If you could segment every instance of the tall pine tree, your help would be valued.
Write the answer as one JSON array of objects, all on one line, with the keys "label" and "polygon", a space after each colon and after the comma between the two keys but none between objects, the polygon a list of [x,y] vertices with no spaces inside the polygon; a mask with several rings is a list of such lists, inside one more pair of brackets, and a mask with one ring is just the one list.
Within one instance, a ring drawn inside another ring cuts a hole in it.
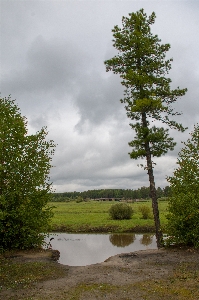
[{"label": "tall pine tree", "polygon": [[[150,188],[156,231],[157,245],[159,248],[162,244],[162,234],[160,224],[158,204],[153,171],[154,164],[152,158],[161,156],[174,149],[175,143],[172,137],[169,137],[169,127],[183,132],[186,129],[180,124],[175,121],[170,119],[170,116],[179,115],[179,113],[173,111],[171,106],[177,99],[185,94],[188,89],[176,89],[172,90],[170,86],[172,80],[166,76],[171,68],[171,63],[172,59],[166,60],[167,51],[171,48],[169,44],[161,44],[158,36],[151,33],[151,25],[154,24],[156,16],[154,12],[148,17],[142,8],[138,12],[129,14],[129,17],[122,17],[122,29],[115,25],[113,31],[113,46],[118,50],[118,54],[112,58],[105,61],[106,71],[113,71],[114,74],[119,74],[122,79],[121,84],[125,87],[124,94],[124,98],[120,101],[125,104],[127,115],[131,120],[130,126],[135,130],[135,138],[128,144],[133,148],[130,154],[131,159],[146,158],[146,168],[149,176]],[[160,127],[151,125],[155,121],[159,121],[168,126]]]}]

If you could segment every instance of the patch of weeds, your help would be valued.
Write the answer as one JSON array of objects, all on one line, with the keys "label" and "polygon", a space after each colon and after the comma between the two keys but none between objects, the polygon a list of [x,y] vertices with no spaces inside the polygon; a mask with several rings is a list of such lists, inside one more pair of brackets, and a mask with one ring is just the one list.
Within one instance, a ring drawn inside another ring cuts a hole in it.
[{"label": "patch of weeds", "polygon": [[28,262],[24,263],[14,262],[10,259],[0,258],[0,290],[7,289],[27,288],[33,283],[50,279],[58,278],[64,276],[65,271],[59,268],[53,263],[39,262]]},{"label": "patch of weeds", "polygon": [[195,280],[195,279],[199,281],[199,269],[197,264],[189,263],[181,263],[176,269],[175,267],[174,274],[174,279],[182,281],[187,280]]},{"label": "patch of weeds", "polygon": [[194,300],[199,299],[199,271],[192,269],[191,264],[184,264],[177,267],[174,271],[172,276],[159,280],[148,280],[141,283],[135,285],[141,289],[144,293],[143,294],[144,299],[163,299],[187,300],[185,299]]},{"label": "patch of weeds", "polygon": [[91,293],[94,298],[95,299],[99,299],[97,298],[104,295],[108,296],[108,294],[118,291],[120,287],[109,284],[102,283],[100,284],[89,284],[83,283],[85,284],[80,284],[80,285],[75,287],[68,295],[70,297],[67,299],[72,300],[76,300],[80,299],[83,295],[86,300],[86,296],[87,294],[89,298],[89,296]]}]

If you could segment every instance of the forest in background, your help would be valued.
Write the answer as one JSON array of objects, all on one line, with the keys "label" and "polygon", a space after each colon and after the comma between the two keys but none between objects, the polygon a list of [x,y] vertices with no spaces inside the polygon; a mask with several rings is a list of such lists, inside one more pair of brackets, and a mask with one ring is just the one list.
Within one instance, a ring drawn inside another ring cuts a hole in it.
[{"label": "forest in background", "polygon": [[[95,200],[96,199],[105,198],[109,199],[113,198],[118,199],[116,198],[121,198],[125,200],[132,199],[132,200],[141,199],[146,199],[151,198],[150,195],[150,191],[149,187],[141,187],[136,190],[130,189],[106,189],[90,190],[82,192],[78,192],[74,191],[75,192],[54,193],[53,196],[52,201],[54,202],[58,202],[71,201],[76,199],[80,196],[83,200],[87,199],[91,199]],[[157,187],[157,196],[158,198],[167,197],[170,195],[170,188],[171,187],[167,186],[164,188]]]}]

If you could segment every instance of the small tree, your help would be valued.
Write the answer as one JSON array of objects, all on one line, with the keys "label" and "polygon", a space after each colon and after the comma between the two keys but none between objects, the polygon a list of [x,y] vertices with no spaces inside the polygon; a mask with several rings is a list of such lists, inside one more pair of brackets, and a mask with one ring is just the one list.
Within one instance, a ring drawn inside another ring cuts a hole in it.
[{"label": "small tree", "polygon": [[170,184],[171,188],[172,195],[169,199],[169,213],[167,217],[168,219],[168,223],[167,230],[170,237],[168,241],[170,243],[181,243],[187,245],[193,245],[199,248],[199,126],[198,124],[194,126],[194,130],[191,134],[190,133],[191,137],[186,143],[182,143],[186,146],[180,151],[178,160],[177,161],[178,168],[174,172],[173,177],[168,177],[167,179]]},{"label": "small tree", "polygon": [[34,135],[27,135],[27,122],[25,117],[21,116],[20,110],[13,100],[9,97],[0,99],[0,249],[25,248],[40,246],[48,229],[49,221],[52,214],[51,210],[47,205],[51,195],[51,185],[48,177],[51,166],[51,157],[54,153],[55,145],[53,141],[46,141],[47,132],[45,127]]},{"label": "small tree", "polygon": [[150,189],[152,200],[153,211],[156,230],[157,245],[159,248],[162,244],[162,234],[160,226],[159,212],[155,184],[153,170],[154,164],[152,160],[153,157],[159,157],[174,149],[175,143],[169,135],[169,129],[164,127],[150,126],[153,121],[159,121],[171,128],[181,131],[185,130],[181,124],[169,119],[169,115],[176,115],[171,106],[178,98],[186,93],[186,89],[179,89],[171,90],[170,85],[171,79],[166,76],[171,67],[170,63],[172,59],[166,60],[166,54],[170,47],[170,44],[160,44],[161,41],[157,35],[152,35],[150,26],[155,23],[155,13],[153,12],[148,18],[143,9],[137,12],[129,14],[129,17],[122,17],[122,28],[115,26],[113,30],[113,46],[119,51],[117,55],[110,59],[105,61],[106,70],[120,75],[122,79],[121,85],[125,86],[124,97],[121,102],[125,104],[127,115],[134,123],[129,124],[135,131],[135,138],[129,144],[133,149],[129,156],[133,159],[146,158],[146,169],[149,175]]}]

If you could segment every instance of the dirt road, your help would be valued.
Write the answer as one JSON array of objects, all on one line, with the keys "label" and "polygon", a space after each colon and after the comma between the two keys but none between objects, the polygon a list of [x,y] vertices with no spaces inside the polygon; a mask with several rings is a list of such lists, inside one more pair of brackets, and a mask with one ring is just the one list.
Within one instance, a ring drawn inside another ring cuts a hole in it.
[{"label": "dirt road", "polygon": [[159,299],[177,299],[181,300],[186,299],[199,299],[199,251],[192,249],[171,249],[149,250],[117,255],[109,258],[105,262],[88,266],[80,267],[63,266],[50,260],[49,256],[37,257],[35,253],[32,257],[24,256],[12,258],[21,262],[34,260],[47,261],[47,266],[53,264],[58,270],[62,270],[63,274],[61,278],[34,283],[29,288],[4,290],[0,294],[0,299],[4,300],[11,299],[17,300],[22,299],[31,300],[39,300],[50,299],[55,300],[66,299],[70,300],[75,299],[81,300],[106,299],[112,300],[113,299],[125,300],[134,299]]}]

